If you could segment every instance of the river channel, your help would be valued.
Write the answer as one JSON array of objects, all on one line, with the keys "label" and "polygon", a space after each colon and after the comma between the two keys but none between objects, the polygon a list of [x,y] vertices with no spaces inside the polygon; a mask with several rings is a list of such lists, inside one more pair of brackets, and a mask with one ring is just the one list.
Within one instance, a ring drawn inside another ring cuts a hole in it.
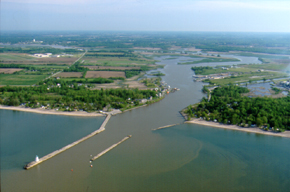
[{"label": "river channel", "polygon": [[[166,57],[155,58],[166,66],[161,71],[167,75],[162,78],[169,86],[180,88],[180,91],[167,95],[163,100],[154,104],[136,109],[111,117],[105,131],[52,158],[29,170],[22,169],[23,165],[28,162],[34,160],[35,155],[42,156],[62,147],[86,135],[99,127],[105,117],[69,117],[0,110],[1,136],[1,191],[27,191],[31,192],[48,191],[109,191],[123,192],[150,191],[173,191],[276,191],[289,191],[290,181],[290,139],[209,127],[191,124],[182,124],[184,120],[179,111],[189,105],[200,101],[204,95],[201,91],[202,82],[193,82],[192,77],[194,73],[190,68],[194,65],[177,65],[178,62],[188,58],[180,57],[166,61]],[[90,167],[90,158],[127,136],[132,134],[132,137],[100,158],[92,162],[93,167]],[[194,66],[208,65],[212,66],[245,63],[259,63],[258,59],[254,57],[232,56],[240,59],[240,62],[213,63],[206,63]],[[181,123],[169,128],[153,131],[151,130],[161,126]]]}]

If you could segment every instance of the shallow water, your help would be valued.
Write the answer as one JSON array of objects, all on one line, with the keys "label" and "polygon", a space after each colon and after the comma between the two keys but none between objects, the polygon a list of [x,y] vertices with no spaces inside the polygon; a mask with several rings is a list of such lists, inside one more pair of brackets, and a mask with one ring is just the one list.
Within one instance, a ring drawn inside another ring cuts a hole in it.
[{"label": "shallow water", "polygon": [[255,84],[247,85],[247,87],[251,92],[257,96],[267,96],[271,95],[270,90],[271,92],[271,84],[269,83],[257,83],[259,84]]},{"label": "shallow water", "polygon": [[[3,191],[161,191],[289,191],[290,163],[290,139],[235,131],[190,124],[182,124],[168,128],[155,131],[151,129],[170,124],[182,123],[184,120],[179,111],[190,104],[198,102],[204,95],[201,91],[202,83],[192,81],[193,71],[189,68],[193,65],[176,65],[179,59],[161,60],[166,66],[161,71],[167,75],[162,79],[173,87],[177,87],[182,90],[168,95],[160,102],[120,114],[111,118],[106,127],[105,131],[56,156],[29,170],[23,170],[22,166],[28,161],[34,160],[36,154],[41,156],[51,152],[91,132],[100,126],[104,118],[67,117],[0,110],[1,134],[1,186]],[[127,136],[132,134],[131,138],[92,163],[93,169],[89,164],[90,155],[95,155]]]}]

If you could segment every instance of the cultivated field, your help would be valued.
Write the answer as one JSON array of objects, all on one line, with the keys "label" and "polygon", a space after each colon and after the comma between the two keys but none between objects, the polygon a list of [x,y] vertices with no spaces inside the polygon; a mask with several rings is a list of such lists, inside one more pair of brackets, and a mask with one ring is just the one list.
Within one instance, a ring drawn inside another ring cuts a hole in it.
[{"label": "cultivated field", "polygon": [[100,78],[98,77],[104,78],[117,77],[121,77],[126,78],[125,73],[125,72],[109,71],[88,71],[86,74],[86,78]]},{"label": "cultivated field", "polygon": [[8,74],[13,74],[14,72],[24,70],[20,68],[0,68],[0,75],[1,73]]},{"label": "cultivated field", "polygon": [[1,62],[10,61],[27,61],[36,60],[36,58],[31,56],[27,54],[21,53],[0,53],[0,60]]},{"label": "cultivated field", "polygon": [[83,66],[81,67],[85,67],[92,70],[105,70],[109,69],[114,70],[127,70],[136,69],[140,69],[140,67],[120,67],[104,66]]},{"label": "cultivated field", "polygon": [[91,65],[103,65],[105,64],[111,66],[123,66],[125,67],[130,66],[130,68],[133,64],[133,66],[137,64],[138,65],[154,64],[155,62],[151,60],[141,59],[142,58],[136,59],[135,58],[131,59],[126,57],[119,57],[121,58],[115,57],[96,57],[86,56],[82,58],[84,61],[84,65],[88,64]]},{"label": "cultivated field", "polygon": [[6,74],[0,74],[0,85],[31,85],[35,84],[40,81],[47,77],[49,75],[24,75]]},{"label": "cultivated field", "polygon": [[19,53],[1,53],[0,56],[0,62],[3,64],[45,64],[54,64],[58,65],[63,64],[70,65],[78,58],[74,57],[57,57],[41,58],[37,58],[27,54]]},{"label": "cultivated field", "polygon": [[63,72],[59,74],[58,73],[57,77],[65,77],[63,78],[70,77],[78,77],[76,78],[82,77],[82,72]]}]

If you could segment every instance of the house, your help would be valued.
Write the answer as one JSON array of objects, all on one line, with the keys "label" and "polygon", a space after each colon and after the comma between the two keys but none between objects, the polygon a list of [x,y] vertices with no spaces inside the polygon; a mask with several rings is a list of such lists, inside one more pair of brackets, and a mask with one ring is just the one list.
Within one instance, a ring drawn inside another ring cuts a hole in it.
[{"label": "house", "polygon": [[140,102],[142,103],[146,103],[147,101],[147,99],[141,99]]}]

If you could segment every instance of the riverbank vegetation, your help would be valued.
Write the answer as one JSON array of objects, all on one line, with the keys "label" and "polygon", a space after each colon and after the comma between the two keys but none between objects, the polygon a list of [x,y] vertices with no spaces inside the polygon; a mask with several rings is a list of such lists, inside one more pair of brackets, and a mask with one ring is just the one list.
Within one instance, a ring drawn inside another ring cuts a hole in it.
[{"label": "riverbank vegetation", "polygon": [[218,62],[230,62],[239,61],[238,59],[232,58],[226,58],[216,57],[210,58],[206,57],[208,58],[203,58],[200,60],[196,61],[182,62],[177,64],[181,65],[196,64],[203,63]]},{"label": "riverbank vegetation", "polygon": [[110,108],[120,109],[134,107],[144,103],[143,99],[150,101],[158,98],[158,91],[152,90],[124,89],[108,89],[92,90],[89,88],[93,85],[81,84],[74,81],[68,81],[48,79],[48,80],[41,82],[37,86],[23,87],[14,87],[6,86],[0,88],[0,104],[12,106],[20,106],[18,105],[34,108],[38,108],[40,107],[50,109],[54,109],[62,111],[70,111],[81,110],[89,112],[99,110],[107,110]]},{"label": "riverbank vegetation", "polygon": [[231,85],[216,88],[212,91],[210,100],[203,98],[200,103],[190,106],[184,111],[189,117],[202,118],[208,121],[212,121],[219,122],[224,124],[228,124],[237,125],[244,127],[260,127],[267,130],[272,129],[275,131],[279,131],[290,130],[290,97],[279,98],[275,99],[266,97],[260,97],[252,98],[243,96],[243,93],[249,92],[248,88]]}]

